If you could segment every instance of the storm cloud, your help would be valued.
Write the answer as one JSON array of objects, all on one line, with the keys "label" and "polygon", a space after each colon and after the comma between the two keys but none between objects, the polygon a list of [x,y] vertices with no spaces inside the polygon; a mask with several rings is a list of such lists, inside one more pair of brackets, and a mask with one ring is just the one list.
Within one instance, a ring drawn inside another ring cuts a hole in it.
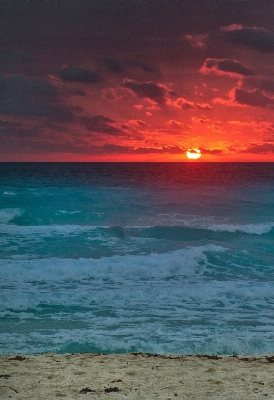
[{"label": "storm cloud", "polygon": [[241,64],[237,61],[236,60],[224,59],[219,59],[207,58],[200,70],[200,72],[205,74],[214,73],[218,75],[227,75],[232,77],[245,76],[251,76],[255,74],[250,68],[245,66]]},{"label": "storm cloud", "polygon": [[9,76],[4,76],[0,77],[0,88],[1,92],[0,107],[0,114],[20,116],[31,118],[42,117],[47,117],[62,122],[71,122],[73,118],[71,113],[67,107],[63,105],[58,96],[56,89],[50,82],[45,79],[34,79],[28,78],[18,75],[13,75]]},{"label": "storm cloud", "polygon": [[230,26],[232,27],[225,27],[221,29],[224,33],[226,39],[235,44],[239,44],[250,48],[262,53],[267,53],[274,52],[274,33],[265,29],[253,27],[245,28],[240,25]]},{"label": "storm cloud", "polygon": [[265,107],[269,105],[274,104],[274,98],[271,98],[265,95],[261,90],[257,89],[250,91],[239,88],[235,88],[235,96],[234,100],[239,103],[243,105],[247,105],[255,107]]},{"label": "storm cloud", "polygon": [[103,57],[103,62],[106,66],[108,70],[114,73],[118,74],[124,71],[124,69],[121,63],[114,59],[109,57],[105,57],[104,59]]},{"label": "storm cloud", "polygon": [[245,149],[240,152],[245,153],[258,154],[269,153],[274,153],[274,146],[273,144],[265,143],[263,144],[251,144]]},{"label": "storm cloud", "polygon": [[80,121],[88,131],[89,131],[110,135],[117,136],[126,134],[126,132],[119,128],[114,126],[115,122],[115,121],[111,119],[101,115],[95,115],[91,117],[80,117]]},{"label": "storm cloud", "polygon": [[59,73],[59,77],[64,81],[70,82],[89,83],[96,83],[100,81],[101,79],[99,75],[95,72],[91,70],[87,69],[83,67],[69,66],[64,66]]},{"label": "storm cloud", "polygon": [[151,81],[147,82],[138,82],[131,79],[124,79],[122,85],[127,88],[131,89],[139,98],[147,98],[159,104],[164,104],[170,94],[173,94],[173,91],[169,89],[163,84],[159,83],[155,83]]},{"label": "storm cloud", "polygon": [[152,67],[141,61],[135,60],[131,60],[133,61],[129,61],[129,66],[133,68],[139,69],[145,72],[151,73],[156,71],[156,68]]}]

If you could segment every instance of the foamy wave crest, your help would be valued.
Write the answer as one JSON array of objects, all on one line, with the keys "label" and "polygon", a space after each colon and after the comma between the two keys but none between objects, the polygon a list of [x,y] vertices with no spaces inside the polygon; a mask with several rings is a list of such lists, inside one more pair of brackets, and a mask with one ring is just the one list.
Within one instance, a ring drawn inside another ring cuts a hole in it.
[{"label": "foamy wave crest", "polygon": [[220,246],[210,244],[205,246],[191,247],[161,254],[156,254],[133,256],[129,255],[123,256],[104,257],[99,259],[62,259],[56,258],[25,260],[4,260],[3,267],[0,271],[0,278],[8,282],[29,282],[31,277],[31,282],[38,282],[43,281],[55,283],[65,281],[81,281],[87,279],[94,279],[97,281],[111,280],[113,282],[124,282],[129,280],[164,279],[177,278],[197,275],[202,274],[208,265],[206,252],[225,252],[224,248]]},{"label": "foamy wave crest", "polygon": [[8,195],[13,196],[17,194],[14,192],[9,191],[5,191],[4,190],[3,195]]},{"label": "foamy wave crest", "polygon": [[14,219],[14,218],[19,217],[26,211],[24,209],[16,208],[7,208],[5,209],[0,209],[0,224],[6,224]]},{"label": "foamy wave crest", "polygon": [[213,225],[207,228],[210,230],[215,231],[225,231],[234,233],[237,232],[241,232],[251,234],[255,234],[259,235],[263,234],[268,233],[272,230],[274,226],[274,222],[270,222],[268,223],[249,224],[243,225],[228,225],[230,224],[214,225]]},{"label": "foamy wave crest", "polygon": [[10,354],[19,353],[26,354],[45,353],[53,351],[59,353],[113,353],[144,352],[160,354],[211,354],[230,355],[235,354],[244,355],[273,353],[272,339],[270,331],[264,333],[264,341],[258,332],[254,333],[241,332],[236,334],[230,333],[229,328],[221,333],[207,331],[205,336],[205,329],[197,329],[197,334],[193,336],[193,331],[187,328],[183,334],[173,335],[171,340],[166,332],[154,331],[150,324],[147,326],[135,327],[118,328],[110,333],[101,326],[99,327],[95,326],[88,328],[70,330],[66,329],[51,330],[51,335],[38,332],[29,332],[25,335],[21,333],[6,333],[0,334],[0,343],[2,346],[1,354]]},{"label": "foamy wave crest", "polygon": [[81,211],[71,211],[61,210],[57,210],[55,214],[69,214],[69,215],[81,213]]}]

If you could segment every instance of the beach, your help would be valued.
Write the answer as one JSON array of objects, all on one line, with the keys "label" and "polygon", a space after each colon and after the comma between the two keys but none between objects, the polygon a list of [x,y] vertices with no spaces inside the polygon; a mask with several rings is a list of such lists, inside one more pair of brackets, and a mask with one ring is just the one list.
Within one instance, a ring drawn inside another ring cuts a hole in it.
[{"label": "beach", "polygon": [[263,398],[274,399],[274,355],[246,356],[216,356],[197,355],[193,356],[161,355],[146,353],[111,354],[109,355],[96,353],[62,354],[49,353],[45,354],[29,355],[18,354],[0,356],[0,399],[52,399],[57,398],[76,399],[80,398],[103,399],[207,399],[254,399]]}]

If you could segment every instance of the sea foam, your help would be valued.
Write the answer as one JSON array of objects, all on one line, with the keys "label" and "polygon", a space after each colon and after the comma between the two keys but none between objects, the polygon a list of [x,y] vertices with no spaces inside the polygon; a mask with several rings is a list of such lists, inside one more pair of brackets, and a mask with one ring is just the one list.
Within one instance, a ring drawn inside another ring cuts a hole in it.
[{"label": "sea foam", "polygon": [[274,222],[266,222],[268,223],[247,224],[239,225],[241,224],[229,225],[230,224],[215,225],[209,226],[208,229],[215,231],[225,231],[234,233],[235,232],[241,232],[250,234],[254,234],[261,235],[267,233],[268,233],[272,230],[274,226]]},{"label": "sea foam", "polygon": [[3,209],[0,209],[0,224],[6,224],[8,223],[17,217],[20,217],[25,211],[24,209],[18,208],[7,208]]},{"label": "sea foam", "polygon": [[36,282],[52,281],[56,282],[65,280],[70,281],[89,279],[108,279],[118,281],[122,279],[135,279],[139,280],[157,278],[164,279],[174,277],[195,276],[202,273],[208,264],[206,252],[212,252],[216,253],[226,251],[222,246],[210,245],[191,247],[167,253],[132,256],[131,255],[121,256],[105,257],[98,259],[72,259],[56,258],[34,259],[25,260],[23,259],[3,260],[0,270],[1,281],[7,283]]}]

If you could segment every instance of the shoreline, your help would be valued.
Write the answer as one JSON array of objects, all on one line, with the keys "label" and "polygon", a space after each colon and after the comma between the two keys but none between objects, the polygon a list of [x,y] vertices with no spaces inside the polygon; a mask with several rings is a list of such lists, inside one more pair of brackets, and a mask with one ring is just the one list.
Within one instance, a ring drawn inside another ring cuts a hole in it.
[{"label": "shoreline", "polygon": [[111,354],[93,353],[63,354],[48,353],[31,355],[23,354],[0,355],[0,399],[40,399],[57,398],[76,399],[86,397],[93,399],[177,399],[254,399],[263,398],[274,399],[274,354],[252,355],[186,355],[141,353]]}]

